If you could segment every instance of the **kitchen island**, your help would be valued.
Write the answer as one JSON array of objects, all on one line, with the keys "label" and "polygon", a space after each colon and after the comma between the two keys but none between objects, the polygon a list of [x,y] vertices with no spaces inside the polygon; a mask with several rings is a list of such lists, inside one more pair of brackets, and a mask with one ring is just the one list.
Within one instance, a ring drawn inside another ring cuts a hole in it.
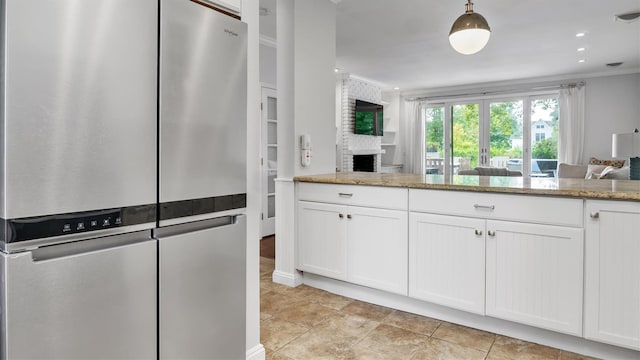
[{"label": "kitchen island", "polygon": [[639,358],[640,352],[640,238],[636,229],[640,223],[640,181],[567,179],[360,173],[336,173],[296,178],[296,219],[295,264],[306,284],[361,300],[581,353],[606,358]]}]

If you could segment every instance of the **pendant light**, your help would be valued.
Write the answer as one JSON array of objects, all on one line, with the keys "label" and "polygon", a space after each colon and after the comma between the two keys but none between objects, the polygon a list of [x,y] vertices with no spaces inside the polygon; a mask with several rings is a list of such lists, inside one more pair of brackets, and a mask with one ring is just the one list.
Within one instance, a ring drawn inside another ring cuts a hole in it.
[{"label": "pendant light", "polygon": [[467,55],[474,54],[483,49],[488,42],[491,34],[489,25],[483,16],[473,11],[473,4],[471,0],[467,0],[466,9],[465,13],[456,19],[452,26],[449,36],[449,41],[452,47],[459,53]]}]

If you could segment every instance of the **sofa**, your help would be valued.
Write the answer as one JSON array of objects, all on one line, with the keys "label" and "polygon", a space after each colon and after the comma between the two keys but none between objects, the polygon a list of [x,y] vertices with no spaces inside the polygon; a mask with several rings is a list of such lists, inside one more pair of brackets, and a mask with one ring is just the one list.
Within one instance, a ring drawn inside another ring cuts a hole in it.
[{"label": "sofa", "polygon": [[570,178],[593,179],[629,179],[629,166],[624,166],[625,160],[603,160],[592,157],[587,165],[581,164],[575,164],[559,163],[558,165],[557,174],[558,178]]}]

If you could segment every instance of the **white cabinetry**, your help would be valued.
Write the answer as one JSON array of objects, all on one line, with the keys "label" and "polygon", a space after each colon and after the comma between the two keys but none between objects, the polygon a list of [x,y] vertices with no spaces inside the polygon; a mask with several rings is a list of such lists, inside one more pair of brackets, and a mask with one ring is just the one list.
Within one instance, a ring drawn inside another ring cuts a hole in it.
[{"label": "white cabinetry", "polygon": [[618,202],[593,200],[586,203],[586,223],[585,324],[585,338],[640,350],[640,234],[638,230],[640,225],[640,202]]},{"label": "white cabinetry", "polygon": [[582,335],[583,245],[582,224],[583,200],[557,198],[431,190],[410,190],[410,246],[409,287],[411,296],[443,305],[513,321],[576,335]]},{"label": "white cabinetry", "polygon": [[304,271],[321,275],[403,295],[407,295],[407,277],[408,247],[407,224],[407,189],[298,183],[298,269]]},{"label": "white cabinetry", "polygon": [[409,296],[414,298],[479,314],[484,314],[485,268],[485,220],[479,219],[418,213],[411,212],[409,226],[409,267],[410,271],[409,290]]},{"label": "white cabinetry", "polygon": [[346,253],[347,249],[344,216],[347,207],[340,205],[300,201],[298,201],[298,224],[299,234],[298,269],[341,280],[346,280]]},{"label": "white cabinetry", "polygon": [[570,334],[578,336],[582,336],[583,242],[582,229],[556,226],[488,220],[487,223],[486,314],[495,317]]}]

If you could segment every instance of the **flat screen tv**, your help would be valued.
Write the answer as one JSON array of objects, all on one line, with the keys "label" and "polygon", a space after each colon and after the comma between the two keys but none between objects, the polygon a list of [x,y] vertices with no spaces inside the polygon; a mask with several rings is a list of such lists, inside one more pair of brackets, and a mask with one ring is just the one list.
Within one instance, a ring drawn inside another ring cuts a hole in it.
[{"label": "flat screen tv", "polygon": [[362,135],[383,136],[383,105],[372,103],[360,100],[356,100],[355,105],[355,122],[354,133],[357,134]]}]

